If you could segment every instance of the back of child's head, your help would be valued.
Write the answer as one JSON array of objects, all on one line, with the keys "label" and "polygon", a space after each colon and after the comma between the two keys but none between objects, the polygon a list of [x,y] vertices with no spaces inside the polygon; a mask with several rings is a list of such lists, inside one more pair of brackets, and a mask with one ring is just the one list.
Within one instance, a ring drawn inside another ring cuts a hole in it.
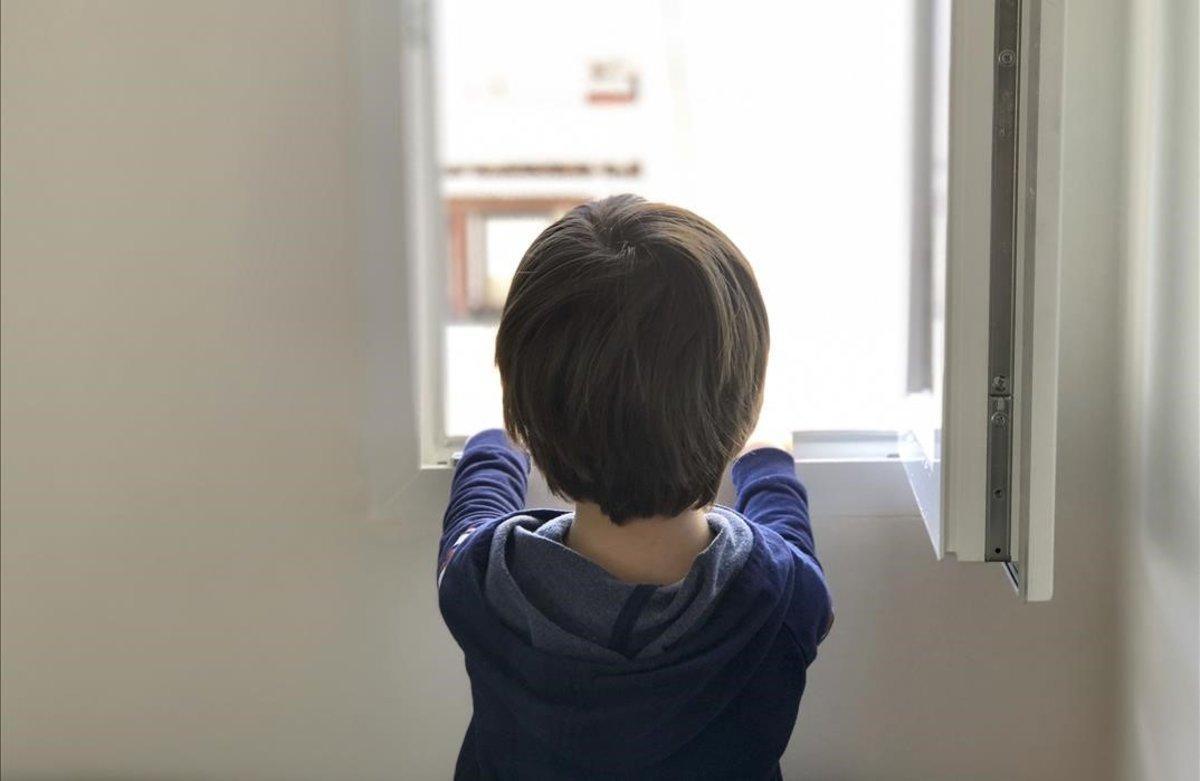
[{"label": "back of child's head", "polygon": [[497,335],[496,358],[502,381],[505,424],[512,436],[526,446],[554,492],[577,501],[592,501],[617,524],[630,518],[674,514],[713,503],[726,465],[752,432],[760,409],[769,342],[767,315],[752,269],[737,247],[711,223],[684,209],[622,195],[578,206],[544,231],[529,247],[515,274]]}]

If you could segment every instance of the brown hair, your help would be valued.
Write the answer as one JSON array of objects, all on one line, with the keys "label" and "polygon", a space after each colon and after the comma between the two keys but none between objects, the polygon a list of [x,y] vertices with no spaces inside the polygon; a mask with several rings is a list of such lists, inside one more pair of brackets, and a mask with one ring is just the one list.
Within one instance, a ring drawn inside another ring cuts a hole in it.
[{"label": "brown hair", "polygon": [[579,501],[594,501],[616,524],[637,516],[672,515],[713,503],[725,466],[751,433],[760,409],[769,342],[767,314],[751,267],[736,246],[712,224],[685,209],[622,195],[578,206],[548,228],[530,246],[517,269],[505,304],[496,342],[496,360],[502,380],[504,417],[509,434],[526,446],[555,493]]}]

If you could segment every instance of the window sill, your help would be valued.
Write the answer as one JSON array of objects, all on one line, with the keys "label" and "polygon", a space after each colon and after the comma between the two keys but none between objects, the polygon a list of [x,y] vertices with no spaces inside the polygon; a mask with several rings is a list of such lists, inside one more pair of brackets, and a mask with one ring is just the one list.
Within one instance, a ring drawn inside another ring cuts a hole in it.
[{"label": "window sill", "polygon": [[919,510],[914,500],[902,462],[898,457],[879,460],[796,460],[797,475],[808,490],[811,516],[815,518],[840,517],[919,517]]},{"label": "window sill", "polygon": [[793,442],[797,473],[809,494],[810,512],[813,517],[913,517],[920,514],[912,492],[899,449],[896,433],[889,431],[802,431],[794,433]]}]

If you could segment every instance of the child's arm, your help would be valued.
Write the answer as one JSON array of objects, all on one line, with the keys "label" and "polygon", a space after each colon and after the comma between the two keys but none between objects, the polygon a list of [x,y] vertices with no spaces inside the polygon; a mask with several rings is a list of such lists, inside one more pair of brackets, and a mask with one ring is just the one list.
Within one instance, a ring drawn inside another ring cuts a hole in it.
[{"label": "child's arm", "polygon": [[524,506],[530,464],[528,456],[515,448],[501,429],[489,429],[475,435],[467,441],[454,473],[448,505],[444,515],[441,541],[439,545],[439,578],[452,554],[452,549],[462,542],[481,523],[514,513]]},{"label": "child's arm", "polygon": [[823,570],[816,556],[813,535],[809,518],[807,492],[796,476],[794,459],[790,453],[776,447],[765,447],[746,452],[732,466],[732,477],[736,493],[735,509],[755,524],[769,528],[790,544],[797,554],[800,565],[793,613],[796,619],[792,623],[797,639],[809,662],[815,655],[816,647],[825,637],[833,623],[832,605]]}]

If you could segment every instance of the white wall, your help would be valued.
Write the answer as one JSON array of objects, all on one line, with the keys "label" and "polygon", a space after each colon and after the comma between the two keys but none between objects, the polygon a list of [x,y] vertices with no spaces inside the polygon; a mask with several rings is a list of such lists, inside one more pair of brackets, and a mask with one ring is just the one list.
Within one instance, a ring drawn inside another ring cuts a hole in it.
[{"label": "white wall", "polygon": [[[394,281],[375,263],[364,279],[358,255],[383,251],[387,238],[360,234],[361,195],[388,191],[353,162],[360,132],[376,132],[391,120],[359,116],[352,32],[359,29],[346,5],[318,2],[74,3],[29,1],[3,4],[3,772],[5,777],[444,778],[470,709],[461,659],[436,614],[432,578],[437,502],[411,509],[427,525],[381,526],[367,520],[369,481],[361,443],[368,390],[391,387],[403,409],[410,391],[402,372],[375,372],[365,384],[363,295]],[[1119,167],[1097,163],[1119,157],[1122,10],[1118,0],[1096,0],[1069,13],[1067,158],[1059,537],[1055,600],[1046,605],[1019,606],[994,568],[932,562],[919,521],[818,520],[818,534],[838,602],[838,624],[816,665],[786,765],[789,777],[864,779],[1103,779],[1111,776],[1115,665],[1114,511],[1115,417]],[[407,458],[387,437],[373,436],[371,453]],[[388,40],[396,26],[380,23],[371,40]]]},{"label": "white wall", "polygon": [[1121,621],[1120,646],[1119,752],[1122,778],[1181,781],[1200,778],[1200,419],[1200,376],[1197,369],[1200,338],[1197,216],[1198,144],[1197,104],[1200,98],[1197,70],[1198,17],[1196,0],[1134,3],[1131,18],[1125,266],[1123,278],[1124,348],[1121,405],[1123,440],[1119,597]]},{"label": "white wall", "polygon": [[359,288],[350,220],[352,105],[347,13],[341,4],[324,2],[33,2],[3,4],[3,735],[3,777],[116,778],[383,778],[416,750],[395,738],[422,716],[401,680],[436,676],[406,667],[401,617],[410,578],[428,579],[429,565],[410,573],[393,548],[365,537],[361,436],[362,384]]}]

